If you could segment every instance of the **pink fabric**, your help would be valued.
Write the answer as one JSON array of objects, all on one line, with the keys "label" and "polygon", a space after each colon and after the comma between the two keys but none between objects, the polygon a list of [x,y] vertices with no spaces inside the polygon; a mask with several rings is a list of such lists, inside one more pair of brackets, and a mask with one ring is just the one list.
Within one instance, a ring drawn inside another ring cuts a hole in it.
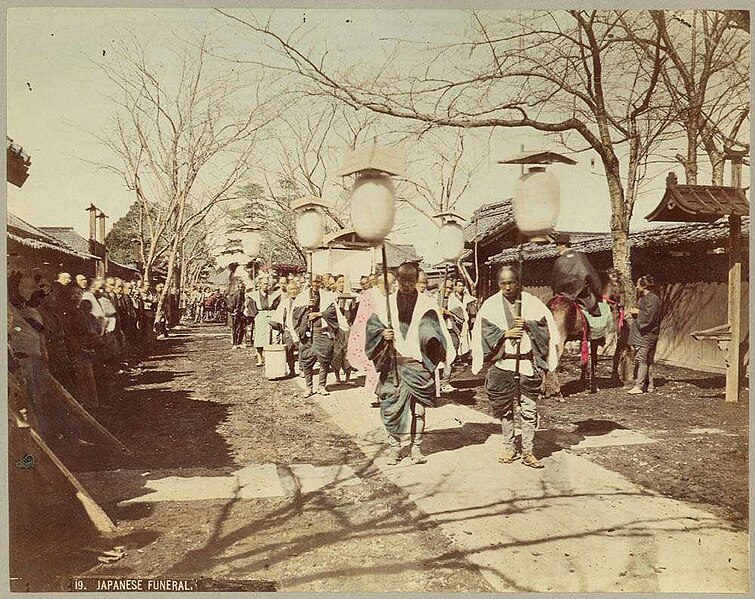
[{"label": "pink fabric", "polygon": [[374,392],[378,382],[378,375],[373,363],[366,357],[365,349],[366,325],[369,318],[375,311],[373,295],[369,290],[363,292],[360,296],[359,301],[359,305],[355,319],[350,329],[349,334],[347,350],[347,358],[350,364],[366,372],[365,389],[370,392]]}]

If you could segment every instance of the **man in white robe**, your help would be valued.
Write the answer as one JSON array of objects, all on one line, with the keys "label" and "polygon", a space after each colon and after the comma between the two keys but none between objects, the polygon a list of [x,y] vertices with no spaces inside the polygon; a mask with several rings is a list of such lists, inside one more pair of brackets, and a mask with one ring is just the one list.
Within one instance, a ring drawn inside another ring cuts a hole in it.
[{"label": "man in white robe", "polygon": [[287,283],[287,292],[283,295],[276,311],[271,320],[271,326],[279,332],[281,336],[281,342],[286,346],[286,357],[289,370],[289,376],[295,376],[295,359],[296,349],[299,344],[299,338],[297,334],[293,319],[293,308],[294,302],[300,292],[300,286],[297,279]]},{"label": "man in white robe", "polygon": [[253,344],[256,354],[256,366],[261,367],[264,362],[264,347],[272,343],[272,332],[270,321],[276,310],[280,299],[280,290],[270,290],[270,277],[264,276],[259,279],[258,289],[250,293],[248,302],[249,316],[254,319]]},{"label": "man in white robe", "polygon": [[[535,468],[542,468],[543,464],[533,454],[534,438],[538,420],[536,399],[541,389],[544,371],[555,371],[558,365],[557,346],[560,338],[553,316],[543,302],[527,292],[521,292],[521,317],[515,318],[515,303],[519,295],[519,279],[517,271],[513,267],[503,266],[498,274],[499,292],[486,300],[478,313],[472,333],[472,373],[479,374],[486,359],[492,362],[486,375],[485,388],[495,416],[501,420],[504,449],[498,460],[502,463],[510,463],[521,457],[524,465]],[[522,436],[521,453],[515,445],[514,428],[514,407],[518,400],[520,407]],[[519,358],[518,363],[519,379],[517,383],[517,341]]]}]

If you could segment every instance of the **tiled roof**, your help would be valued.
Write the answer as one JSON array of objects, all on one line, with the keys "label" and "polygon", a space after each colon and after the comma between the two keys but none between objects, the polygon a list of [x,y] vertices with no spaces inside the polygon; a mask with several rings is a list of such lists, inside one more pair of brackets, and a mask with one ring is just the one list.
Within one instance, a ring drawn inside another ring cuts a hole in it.
[{"label": "tiled roof", "polygon": [[465,243],[474,243],[475,240],[480,241],[488,237],[514,223],[511,198],[502,201],[483,205],[474,212],[470,220],[464,228]]},{"label": "tiled roof", "polygon": [[87,252],[81,252],[76,250],[50,234],[32,225],[12,214],[8,212],[7,219],[7,228],[8,238],[28,247],[39,249],[47,249],[55,251],[85,259],[97,258]]},{"label": "tiled roof", "polygon": [[714,221],[725,215],[747,216],[749,212],[749,204],[743,190],[724,186],[694,185],[674,185],[675,177],[673,177],[664,194],[660,203],[653,212],[646,217],[648,221],[668,221],[685,222]]},{"label": "tiled roof", "polygon": [[138,274],[139,270],[135,266],[131,265],[126,265],[118,262],[109,258],[108,259],[108,265],[114,265],[119,269],[131,271]]},{"label": "tiled roof", "polygon": [[[727,239],[729,231],[728,221],[723,219],[712,223],[687,223],[662,227],[635,232],[630,234],[630,247],[635,248],[670,247],[700,243],[719,242]],[[611,234],[597,234],[577,240],[572,239],[571,248],[586,253],[609,252],[612,248]],[[528,243],[524,245],[524,259],[528,261],[555,258],[557,254],[555,244],[539,245]],[[517,248],[508,248],[488,259],[490,263],[511,263],[517,260]],[[749,217],[742,220],[742,235],[749,235]]]},{"label": "tiled roof", "polygon": [[51,235],[61,241],[66,245],[77,251],[81,252],[88,253],[89,249],[89,242],[75,231],[72,227],[39,227],[39,229]]},{"label": "tiled roof", "polygon": [[[391,268],[396,267],[407,261],[421,262],[422,257],[417,254],[413,245],[403,244],[394,244],[386,241],[386,255],[389,267]],[[381,253],[377,253],[377,259],[378,263],[382,263]]]}]

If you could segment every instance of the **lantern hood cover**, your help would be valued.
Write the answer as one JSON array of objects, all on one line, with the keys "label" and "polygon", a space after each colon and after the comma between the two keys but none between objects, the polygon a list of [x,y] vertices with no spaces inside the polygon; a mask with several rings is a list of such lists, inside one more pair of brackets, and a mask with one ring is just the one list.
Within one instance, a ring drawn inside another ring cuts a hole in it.
[{"label": "lantern hood cover", "polygon": [[503,160],[496,161],[501,164],[544,164],[561,163],[573,165],[578,163],[570,158],[552,151],[539,150],[520,153]]},{"label": "lantern hood cover", "polygon": [[380,147],[373,143],[354,149],[346,155],[342,164],[337,173],[338,175],[343,177],[359,173],[359,172],[373,170],[395,176],[405,176],[406,164],[406,155],[404,151],[391,148]]},{"label": "lantern hood cover", "polygon": [[232,232],[235,233],[247,233],[251,232],[262,231],[264,227],[258,223],[254,222],[247,225],[240,226]]},{"label": "lantern hood cover", "polygon": [[319,207],[325,209],[331,209],[334,207],[328,201],[316,196],[304,196],[304,197],[291,201],[290,208],[295,211],[311,208]]},{"label": "lantern hood cover", "polygon": [[433,218],[440,218],[444,222],[456,222],[468,220],[460,215],[456,213],[451,211],[446,212],[441,212],[434,215],[433,214]]}]

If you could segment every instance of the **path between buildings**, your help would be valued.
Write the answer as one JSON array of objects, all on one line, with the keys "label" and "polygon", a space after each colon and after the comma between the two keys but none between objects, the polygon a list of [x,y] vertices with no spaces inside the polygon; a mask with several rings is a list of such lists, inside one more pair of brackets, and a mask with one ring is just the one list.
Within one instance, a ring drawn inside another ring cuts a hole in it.
[{"label": "path between buildings", "polygon": [[[660,496],[586,459],[553,445],[542,470],[529,469],[518,462],[505,466],[497,462],[502,440],[498,423],[489,416],[463,405],[448,404],[428,411],[427,433],[422,448],[429,462],[415,466],[406,458],[397,466],[385,465],[387,448],[378,410],[370,407],[361,388],[335,390],[330,396],[318,396],[318,403],[341,429],[350,435],[370,460],[449,536],[469,561],[476,565],[496,591],[614,592],[746,592],[749,580],[748,534],[734,531],[724,521],[688,503]],[[614,432],[603,441],[609,445],[626,443],[628,452],[633,444],[653,441],[628,430],[624,438]],[[591,446],[600,446],[600,438],[592,437]],[[537,434],[547,437],[547,430]]]}]

